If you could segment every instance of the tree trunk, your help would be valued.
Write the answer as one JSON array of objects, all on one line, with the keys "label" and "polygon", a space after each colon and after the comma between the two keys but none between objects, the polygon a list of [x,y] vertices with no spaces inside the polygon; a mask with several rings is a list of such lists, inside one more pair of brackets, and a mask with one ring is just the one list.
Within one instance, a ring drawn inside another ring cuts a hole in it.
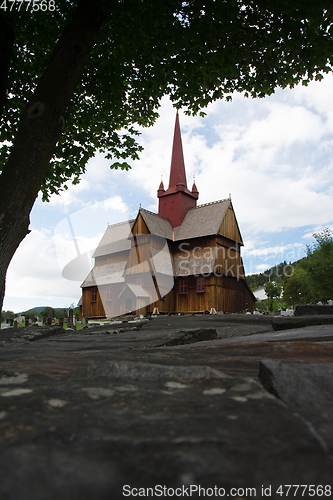
[{"label": "tree trunk", "polygon": [[14,42],[14,34],[12,30],[9,26],[5,19],[4,14],[0,14],[0,80],[0,119],[1,119],[6,98],[6,94],[7,88],[8,76],[12,57]]},{"label": "tree trunk", "polygon": [[107,19],[106,4],[109,13],[111,9],[111,2],[82,0],[79,5],[73,18],[64,30],[63,34],[57,43],[46,69],[33,95],[22,116],[12,152],[0,176],[0,312],[2,308],[5,289],[5,278],[8,266],[14,254],[20,243],[29,232],[30,212],[40,189],[49,162],[52,156],[65,124],[65,112],[72,97],[75,89],[82,77],[85,65],[96,42],[100,28]]}]

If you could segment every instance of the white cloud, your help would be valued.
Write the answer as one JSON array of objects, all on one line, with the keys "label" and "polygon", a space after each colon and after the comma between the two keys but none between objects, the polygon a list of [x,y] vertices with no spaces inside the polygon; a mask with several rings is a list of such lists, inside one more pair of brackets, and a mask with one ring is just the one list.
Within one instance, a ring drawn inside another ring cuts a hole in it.
[{"label": "white cloud", "polygon": [[[48,230],[33,230],[23,241],[17,250],[8,269],[6,284],[6,294],[4,304],[4,309],[12,309],[16,312],[38,305],[51,305],[60,299],[63,307],[68,307],[70,303],[76,302],[80,296],[80,290],[76,283],[63,279],[61,273],[61,269],[58,263],[53,237]],[[12,305],[16,301],[22,309]],[[35,299],[38,299],[37,304]]]}]

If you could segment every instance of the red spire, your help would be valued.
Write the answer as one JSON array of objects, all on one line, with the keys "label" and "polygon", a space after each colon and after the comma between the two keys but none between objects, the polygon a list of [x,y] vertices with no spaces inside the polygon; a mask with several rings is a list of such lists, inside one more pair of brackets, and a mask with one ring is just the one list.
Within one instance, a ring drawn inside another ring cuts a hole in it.
[{"label": "red spire", "polygon": [[187,190],[187,186],[185,168],[182,145],[181,135],[180,130],[178,110],[177,111],[175,125],[174,133],[172,154],[170,174],[169,183],[169,189],[178,185],[183,185]]},{"label": "red spire", "polygon": [[164,185],[163,183],[163,179],[161,179],[161,182],[158,189],[157,193],[158,197],[162,195],[165,191]]},{"label": "red spire", "polygon": [[191,191],[193,195],[196,195],[197,199],[199,194],[198,191],[197,187],[194,180],[193,183],[192,189]]},{"label": "red spire", "polygon": [[194,182],[191,193],[187,188],[186,176],[181,137],[178,111],[177,111],[175,124],[171,164],[169,186],[165,192],[163,183],[160,184],[157,194],[159,201],[159,205],[158,214],[168,219],[173,227],[177,227],[181,225],[187,213],[190,208],[195,208],[199,193]]}]

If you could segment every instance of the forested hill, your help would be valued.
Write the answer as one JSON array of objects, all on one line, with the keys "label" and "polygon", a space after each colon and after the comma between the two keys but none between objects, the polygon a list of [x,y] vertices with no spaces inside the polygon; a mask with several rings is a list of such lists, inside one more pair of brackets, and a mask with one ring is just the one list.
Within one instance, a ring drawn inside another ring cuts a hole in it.
[{"label": "forested hill", "polygon": [[263,286],[268,281],[274,281],[283,284],[284,277],[294,273],[293,271],[303,259],[301,259],[292,263],[288,263],[285,261],[270,268],[266,270],[262,273],[250,275],[246,276],[246,280],[252,291],[256,290],[258,288]]}]

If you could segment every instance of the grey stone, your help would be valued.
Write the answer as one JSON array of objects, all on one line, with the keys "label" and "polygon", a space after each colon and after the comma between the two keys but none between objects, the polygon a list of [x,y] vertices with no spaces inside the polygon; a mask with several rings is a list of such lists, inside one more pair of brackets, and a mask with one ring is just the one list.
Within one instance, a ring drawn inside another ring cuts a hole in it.
[{"label": "grey stone", "polygon": [[314,315],[333,315],[333,306],[331,305],[330,305],[308,304],[310,305],[297,305],[294,312],[295,316]]},{"label": "grey stone", "polygon": [[88,370],[88,377],[93,378],[102,376],[102,377],[138,379],[171,378],[192,379],[224,378],[226,375],[218,370],[205,366],[168,366],[152,363],[142,363],[120,362],[107,361],[97,362],[92,361],[89,365]]},{"label": "grey stone", "polygon": [[280,398],[289,406],[292,411],[300,415],[306,422],[310,423],[312,429],[318,434],[320,441],[327,450],[331,453],[333,452],[333,402],[332,398],[333,392],[333,363],[287,363],[271,360],[264,360],[260,362],[260,368],[259,377],[266,389]]},{"label": "grey stone", "polygon": [[[260,499],[262,486],[271,487],[270,499],[282,499],[276,492],[280,484],[330,485],[333,475],[333,466],[327,447],[323,449],[319,418],[314,405],[307,419],[301,414],[302,404],[296,412],[289,403],[267,391],[258,378],[259,366],[261,360],[299,362],[330,363],[333,355],[333,326],[327,325],[277,331],[272,328],[272,317],[225,315],[199,317],[157,318],[141,325],[139,331],[130,331],[131,325],[124,324],[120,335],[104,335],[105,331],[114,331],[111,325],[69,333],[58,327],[48,327],[48,337],[36,337],[34,342],[22,339],[22,343],[13,342],[14,332],[6,331],[0,334],[9,336],[0,349],[1,363],[0,368],[1,392],[8,394],[0,399],[0,468],[1,472],[0,497],[9,500],[95,500],[124,499],[123,486],[148,488],[160,485],[174,488],[190,486],[208,488],[225,487],[228,495],[230,488],[256,488],[256,497]],[[166,345],[171,341],[200,330],[215,329],[219,338],[182,345]],[[282,386],[290,383],[288,376]],[[320,381],[326,378],[322,372]]]}]

